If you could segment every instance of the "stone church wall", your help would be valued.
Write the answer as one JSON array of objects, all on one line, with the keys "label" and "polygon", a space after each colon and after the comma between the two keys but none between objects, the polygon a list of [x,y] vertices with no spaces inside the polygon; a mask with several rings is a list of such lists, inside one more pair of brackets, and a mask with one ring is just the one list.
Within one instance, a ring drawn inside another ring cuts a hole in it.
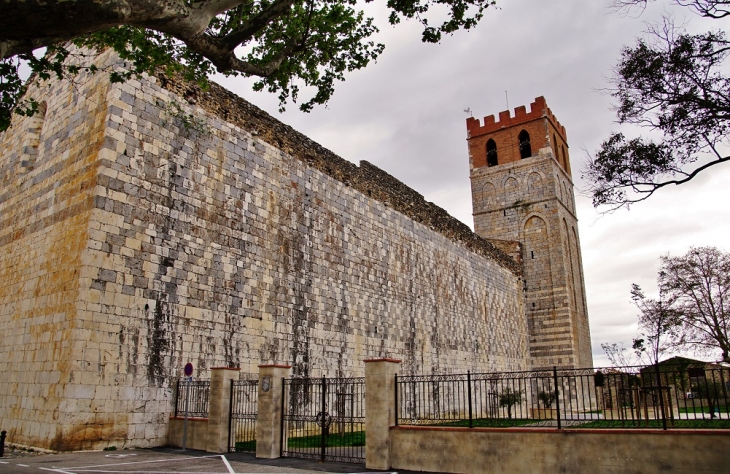
[{"label": "stone church wall", "polygon": [[[355,167],[215,85],[207,93],[166,79],[134,80],[114,86],[100,73],[73,86],[56,82],[32,91],[48,97],[47,112],[39,129],[34,119],[20,118],[2,135],[0,229],[0,423],[14,442],[58,449],[161,445],[166,441],[167,419],[172,410],[173,387],[186,362],[193,362],[200,377],[215,366],[239,366],[245,375],[262,363],[290,363],[296,376],[362,376],[364,359],[383,356],[403,359],[403,372],[414,373],[528,369],[527,329],[520,264],[380,169],[366,163]],[[37,153],[26,153],[29,129],[37,127]]]}]

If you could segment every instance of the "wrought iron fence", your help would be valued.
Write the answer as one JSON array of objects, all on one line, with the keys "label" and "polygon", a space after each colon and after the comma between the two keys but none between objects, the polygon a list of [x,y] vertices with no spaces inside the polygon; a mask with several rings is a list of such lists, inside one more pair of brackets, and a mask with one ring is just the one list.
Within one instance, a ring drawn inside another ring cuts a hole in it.
[{"label": "wrought iron fence", "polygon": [[730,428],[730,368],[716,364],[697,364],[670,365],[662,363],[650,366],[613,368],[560,369],[494,373],[410,376],[395,376],[396,424],[477,427],[523,427],[628,428]]},{"label": "wrought iron fence", "polygon": [[282,419],[282,456],[356,463],[365,462],[365,385],[364,378],[355,378],[301,378],[284,380],[284,396],[282,400],[284,411]]},{"label": "wrought iron fence", "polygon": [[230,395],[229,434],[229,451],[242,452],[256,452],[256,423],[258,407],[258,387],[259,381],[255,379],[253,380],[231,380]]},{"label": "wrought iron fence", "polygon": [[209,411],[210,389],[210,380],[194,380],[190,381],[183,379],[178,379],[176,389],[175,416],[185,416],[187,404],[187,413],[189,417],[194,417],[207,418]]}]

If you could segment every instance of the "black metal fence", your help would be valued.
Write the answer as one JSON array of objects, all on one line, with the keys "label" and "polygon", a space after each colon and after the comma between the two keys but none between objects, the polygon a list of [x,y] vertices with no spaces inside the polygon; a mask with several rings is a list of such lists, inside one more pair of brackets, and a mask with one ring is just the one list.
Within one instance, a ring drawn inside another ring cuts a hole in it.
[{"label": "black metal fence", "polygon": [[298,378],[284,380],[284,387],[282,427],[282,456],[346,462],[364,462],[365,454],[365,378]]},{"label": "black metal fence", "polygon": [[185,379],[178,379],[176,389],[175,416],[185,416],[186,408],[189,417],[194,417],[207,418],[209,412],[210,390],[210,380],[195,380],[189,381]]},{"label": "black metal fence", "polygon": [[258,380],[232,380],[230,389],[229,440],[229,451],[242,452],[256,452],[256,435],[255,437],[258,402]]},{"label": "black metal fence", "polygon": [[563,369],[494,373],[412,376],[396,376],[396,424],[477,427],[522,427],[629,428],[730,428],[730,368],[714,364],[660,365],[614,368]]}]

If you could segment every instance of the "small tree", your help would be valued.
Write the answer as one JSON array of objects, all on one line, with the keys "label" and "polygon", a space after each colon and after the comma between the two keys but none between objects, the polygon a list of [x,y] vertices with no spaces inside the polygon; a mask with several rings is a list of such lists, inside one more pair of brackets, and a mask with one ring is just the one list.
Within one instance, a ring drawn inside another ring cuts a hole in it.
[{"label": "small tree", "polygon": [[662,266],[659,273],[658,283],[661,291],[674,300],[674,304],[679,316],[680,331],[676,342],[681,347],[701,353],[719,353],[725,362],[730,362],[730,254],[713,247],[692,247],[685,255],[674,257],[667,255],[662,257]]},{"label": "small tree", "polygon": [[512,419],[511,418],[511,412],[512,406],[519,404],[523,402],[523,390],[516,390],[509,388],[507,388],[500,394],[499,399],[499,403],[500,407],[507,407],[508,413],[508,418]]},{"label": "small tree", "polygon": [[602,342],[601,347],[612,365],[615,367],[626,367],[643,364],[642,360],[637,355],[637,354],[625,346],[624,343],[614,343],[610,344]]},{"label": "small tree", "polygon": [[660,286],[660,294],[659,299],[647,299],[638,285],[633,284],[631,292],[632,300],[640,311],[639,320],[640,337],[634,338],[632,347],[637,356],[648,364],[657,364],[661,356],[672,350],[677,336],[677,331],[680,323],[679,314],[673,307],[676,301],[676,297],[666,292]]},{"label": "small tree", "polygon": [[544,407],[547,409],[551,408],[552,403],[556,400],[556,393],[553,391],[540,391],[538,395],[538,400],[542,402]]}]

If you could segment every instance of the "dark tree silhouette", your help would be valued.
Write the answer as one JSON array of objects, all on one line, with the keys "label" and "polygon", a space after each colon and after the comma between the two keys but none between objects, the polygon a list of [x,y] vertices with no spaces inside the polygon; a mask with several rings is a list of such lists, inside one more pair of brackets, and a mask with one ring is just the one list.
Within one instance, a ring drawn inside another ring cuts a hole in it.
[{"label": "dark tree silhouette", "polygon": [[[723,30],[694,35],[674,26],[671,20],[665,19],[663,24],[650,28],[648,39],[639,39],[634,46],[625,47],[615,70],[612,93],[617,102],[618,123],[636,125],[655,131],[660,138],[656,141],[643,138],[629,138],[614,132],[591,158],[584,176],[589,182],[594,206],[606,205],[613,209],[645,200],[661,188],[688,182],[700,173],[730,159],[722,153],[722,147],[730,144],[730,79],[727,75],[726,61],[730,48],[730,44]],[[722,18],[730,14],[730,1],[675,0],[677,4],[689,7],[704,17]],[[616,5],[625,7],[646,5],[646,0],[617,0]]]}]

